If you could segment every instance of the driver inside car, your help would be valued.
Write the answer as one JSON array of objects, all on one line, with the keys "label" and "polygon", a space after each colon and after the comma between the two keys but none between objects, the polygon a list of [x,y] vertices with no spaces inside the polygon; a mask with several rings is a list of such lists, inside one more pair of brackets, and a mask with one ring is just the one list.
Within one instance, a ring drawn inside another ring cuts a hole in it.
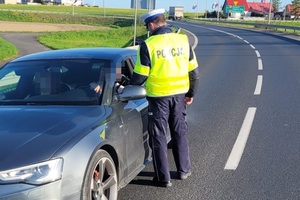
[{"label": "driver inside car", "polygon": [[[124,89],[124,85],[126,85],[126,81],[128,83],[130,81],[128,77],[125,77],[122,73],[121,75],[121,70],[122,69],[118,68],[116,70],[116,80],[117,80],[115,84],[116,92],[118,93],[122,93],[123,89]],[[90,85],[91,89],[93,89],[97,94],[101,94],[102,91],[101,84],[97,83],[91,83]]]}]

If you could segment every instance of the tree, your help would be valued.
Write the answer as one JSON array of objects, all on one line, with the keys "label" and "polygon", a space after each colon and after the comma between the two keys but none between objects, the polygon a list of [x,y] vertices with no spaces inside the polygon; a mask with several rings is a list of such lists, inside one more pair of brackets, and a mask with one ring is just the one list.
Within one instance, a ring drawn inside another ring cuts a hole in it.
[{"label": "tree", "polygon": [[292,7],[291,14],[295,16],[294,19],[295,20],[297,20],[299,18],[300,12],[300,0],[292,0]]},{"label": "tree", "polygon": [[280,4],[281,6],[281,1],[279,0],[273,0],[272,3],[272,4],[274,8],[274,12],[278,12],[279,10]]}]

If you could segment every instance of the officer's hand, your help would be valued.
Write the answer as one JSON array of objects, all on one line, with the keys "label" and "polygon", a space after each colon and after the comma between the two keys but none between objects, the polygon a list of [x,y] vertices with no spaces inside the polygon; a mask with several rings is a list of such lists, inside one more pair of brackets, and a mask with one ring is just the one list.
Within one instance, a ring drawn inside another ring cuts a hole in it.
[{"label": "officer's hand", "polygon": [[185,99],[186,105],[190,105],[193,101],[193,98],[191,97],[185,97]]}]

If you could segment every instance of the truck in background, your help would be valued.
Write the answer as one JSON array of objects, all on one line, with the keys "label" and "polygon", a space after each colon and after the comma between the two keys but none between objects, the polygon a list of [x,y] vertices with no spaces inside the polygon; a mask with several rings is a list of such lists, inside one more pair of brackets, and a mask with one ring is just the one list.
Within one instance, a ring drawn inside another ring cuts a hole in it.
[{"label": "truck in background", "polygon": [[184,14],[184,7],[182,6],[170,6],[169,8],[168,19],[171,20],[179,20],[183,19],[184,15],[183,12]]}]

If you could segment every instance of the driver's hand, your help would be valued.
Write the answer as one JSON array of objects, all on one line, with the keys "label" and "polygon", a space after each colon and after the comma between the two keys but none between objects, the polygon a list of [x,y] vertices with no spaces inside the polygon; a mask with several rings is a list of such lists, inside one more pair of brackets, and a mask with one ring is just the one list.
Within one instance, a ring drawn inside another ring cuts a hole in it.
[{"label": "driver's hand", "polygon": [[102,89],[100,85],[97,85],[94,89],[95,92],[97,93],[101,93],[102,91]]},{"label": "driver's hand", "polygon": [[90,85],[90,89],[95,91],[96,93],[100,94],[102,92],[102,88],[101,87],[98,83],[93,82],[88,85]]}]

